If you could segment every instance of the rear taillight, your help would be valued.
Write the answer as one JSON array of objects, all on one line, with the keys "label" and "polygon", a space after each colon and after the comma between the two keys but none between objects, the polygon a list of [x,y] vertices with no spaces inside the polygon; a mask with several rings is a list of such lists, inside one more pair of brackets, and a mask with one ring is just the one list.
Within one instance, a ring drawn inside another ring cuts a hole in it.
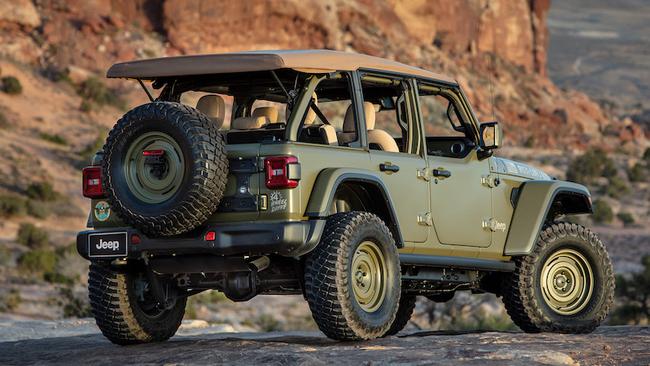
[{"label": "rear taillight", "polygon": [[293,188],[297,187],[300,179],[300,165],[297,158],[293,156],[278,156],[274,157],[269,157],[265,158],[266,187],[270,189],[276,189]]},{"label": "rear taillight", "polygon": [[83,195],[88,198],[99,198],[106,197],[102,187],[102,178],[101,167],[97,166],[91,166],[83,169],[83,174],[82,172],[83,180],[82,184],[83,190]]}]

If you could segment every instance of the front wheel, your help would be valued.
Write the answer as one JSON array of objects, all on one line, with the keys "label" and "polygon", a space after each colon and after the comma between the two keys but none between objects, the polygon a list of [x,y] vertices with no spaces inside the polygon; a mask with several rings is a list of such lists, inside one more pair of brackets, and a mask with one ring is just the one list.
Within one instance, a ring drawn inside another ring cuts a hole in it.
[{"label": "front wheel", "polygon": [[146,276],[135,274],[123,274],[112,271],[108,266],[92,263],[89,272],[89,295],[91,308],[97,324],[104,336],[114,343],[124,345],[164,341],[173,336],[179,327],[184,315],[186,298],[179,298],[165,308],[161,308],[153,297]]},{"label": "front wheel", "polygon": [[377,338],[384,335],[393,324],[400,301],[400,263],[394,240],[389,230],[380,218],[375,215],[364,212],[347,212],[329,216],[320,244],[308,257],[305,263],[305,293],[313,317],[320,330],[331,338],[339,340],[356,340]]},{"label": "front wheel", "polygon": [[516,270],[505,277],[502,290],[504,304],[514,323],[527,332],[590,333],[606,318],[612,303],[614,291],[614,280],[612,264],[604,245],[594,233],[582,226],[570,223],[553,223],[542,230],[531,254],[523,257],[515,258]]}]

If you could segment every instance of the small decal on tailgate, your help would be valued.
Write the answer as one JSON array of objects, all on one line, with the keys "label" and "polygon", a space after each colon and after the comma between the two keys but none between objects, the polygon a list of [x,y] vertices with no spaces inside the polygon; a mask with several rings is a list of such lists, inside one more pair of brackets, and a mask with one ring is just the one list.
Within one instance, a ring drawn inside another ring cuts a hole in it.
[{"label": "small decal on tailgate", "polygon": [[270,212],[274,212],[286,210],[287,208],[287,199],[282,193],[275,191],[277,192],[272,192],[270,195]]}]

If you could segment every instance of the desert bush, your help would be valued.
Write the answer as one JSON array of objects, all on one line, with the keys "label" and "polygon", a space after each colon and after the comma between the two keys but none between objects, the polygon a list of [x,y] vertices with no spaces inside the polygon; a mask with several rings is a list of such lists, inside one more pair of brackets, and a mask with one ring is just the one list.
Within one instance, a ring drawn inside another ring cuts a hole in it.
[{"label": "desert bush", "polygon": [[75,317],[79,318],[90,317],[92,316],[91,308],[88,302],[85,298],[81,298],[75,295],[70,286],[66,286],[59,289],[60,299],[61,304],[63,307],[63,313],[64,317]]},{"label": "desert bush", "polygon": [[588,184],[592,182],[595,177],[610,177],[616,175],[616,168],[614,163],[601,148],[593,148],[588,150],[582,155],[574,159],[569,165],[566,175],[568,180],[584,184]]},{"label": "desert bush", "polygon": [[617,214],[617,218],[625,225],[623,226],[629,226],[634,224],[635,222],[634,216],[631,213],[627,212],[621,212]]},{"label": "desert bush", "polygon": [[31,184],[26,190],[26,195],[31,198],[36,200],[47,201],[55,201],[58,197],[58,193],[54,189],[50,182],[37,182]]},{"label": "desert bush", "polygon": [[26,201],[22,198],[18,196],[14,195],[2,195],[0,198],[0,217],[6,217],[4,218],[19,216],[24,215],[26,211]]},{"label": "desert bush", "polygon": [[614,215],[612,209],[609,204],[605,201],[600,199],[596,199],[593,204],[593,212],[592,219],[597,223],[610,223],[613,219]]},{"label": "desert bush", "polygon": [[617,176],[613,176],[609,179],[609,183],[605,189],[605,193],[609,196],[615,198],[619,198],[629,193],[629,188],[624,180]]},{"label": "desert bush", "polygon": [[41,201],[37,201],[29,199],[26,202],[27,215],[40,219],[45,219],[51,214],[51,210],[48,204]]},{"label": "desert bush", "polygon": [[110,105],[121,109],[125,109],[126,103],[119,95],[109,88],[100,80],[94,77],[92,77],[85,80],[79,87],[77,91],[80,96],[85,100],[96,104],[100,106],[106,105]]},{"label": "desert bush", "polygon": [[281,330],[281,323],[271,314],[264,313],[253,319],[253,325],[261,331],[265,332],[269,332]]},{"label": "desert bush", "polygon": [[28,247],[32,249],[39,249],[44,248],[48,245],[49,241],[48,233],[45,230],[41,229],[30,223],[22,223],[19,228],[16,239],[17,242]]},{"label": "desert bush", "polygon": [[646,163],[650,164],[650,148],[646,148],[643,155],[643,159]]},{"label": "desert bush", "polygon": [[9,122],[3,110],[0,109],[0,129],[4,129],[9,127]]},{"label": "desert bush", "polygon": [[46,141],[61,145],[66,145],[68,144],[67,140],[63,137],[57,134],[50,134],[45,132],[41,132],[43,133],[40,133],[40,138]]},{"label": "desert bush", "polygon": [[628,170],[627,174],[630,181],[635,182],[642,182],[646,181],[648,177],[647,178],[646,168],[640,163],[636,163],[633,167]]},{"label": "desert bush", "polygon": [[11,289],[11,290],[0,298],[0,311],[6,311],[10,312],[14,310],[19,306],[22,301],[19,291],[15,289]]},{"label": "desert bush", "polygon": [[86,99],[83,99],[79,107],[79,109],[81,112],[88,113],[92,111],[93,109],[93,103]]},{"label": "desert bush", "polygon": [[48,282],[51,283],[67,285],[72,285],[75,283],[75,279],[67,276],[59,272],[53,271],[49,272],[45,272],[43,275],[43,279]]},{"label": "desert bush", "polygon": [[2,86],[2,91],[8,94],[13,95],[21,94],[23,89],[21,83],[16,77],[12,76],[1,77],[0,81]]},{"label": "desert bush", "polygon": [[642,258],[641,264],[645,267],[642,271],[634,274],[628,277],[621,275],[617,275],[616,280],[616,295],[621,305],[615,308],[611,317],[611,323],[616,324],[640,324],[650,322],[650,308],[649,304],[650,298],[650,256],[647,255]]},{"label": "desert bush", "polygon": [[38,274],[42,274],[54,271],[56,264],[56,256],[54,252],[50,250],[40,249],[32,250],[21,255],[18,259],[18,268],[25,273]]},{"label": "desert bush", "polygon": [[99,131],[99,132],[97,137],[89,144],[81,150],[78,154],[85,162],[90,162],[96,153],[101,150],[105,142],[108,132],[105,128]]}]

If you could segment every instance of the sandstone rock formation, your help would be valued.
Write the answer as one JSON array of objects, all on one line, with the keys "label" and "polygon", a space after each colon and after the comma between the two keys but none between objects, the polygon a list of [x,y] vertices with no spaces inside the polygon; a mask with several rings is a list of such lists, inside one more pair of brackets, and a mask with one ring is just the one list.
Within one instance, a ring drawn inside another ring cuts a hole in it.
[{"label": "sandstone rock formation", "polygon": [[[594,334],[582,335],[503,333],[486,331],[470,332],[418,332],[364,342],[336,343],[315,332],[223,333],[223,329],[197,326],[186,321],[178,335],[165,343],[119,348],[103,338],[89,321],[79,320],[74,322],[42,323],[0,323],[0,363],[5,365],[41,363],[66,365],[72,363],[77,364],[110,365],[123,363],[152,364],[179,364],[208,365],[217,364],[240,365],[275,364],[290,365],[390,365],[394,364],[483,365],[585,365],[649,364],[650,358],[647,343],[650,339],[650,329],[646,327],[601,327]],[[11,339],[16,341],[2,341],[5,334]]]},{"label": "sandstone rock formation", "polygon": [[624,142],[624,148],[633,150],[646,139],[637,127],[628,128],[622,123],[605,115],[598,105],[582,94],[560,90],[546,77],[547,30],[545,18],[550,0],[463,0],[451,2],[440,0],[392,0],[384,2],[353,0],[293,0],[273,1],[167,0],[163,1],[83,0],[60,1],[56,0],[22,1],[0,0],[0,9],[12,9],[0,15],[0,54],[45,68],[54,65],[59,68],[78,66],[101,74],[112,62],[153,56],[257,49],[328,48],[365,53],[393,59],[453,75],[465,87],[481,119],[497,118],[503,122],[508,132],[506,143],[550,147],[564,146],[579,149],[595,142],[618,146],[620,137]]}]

